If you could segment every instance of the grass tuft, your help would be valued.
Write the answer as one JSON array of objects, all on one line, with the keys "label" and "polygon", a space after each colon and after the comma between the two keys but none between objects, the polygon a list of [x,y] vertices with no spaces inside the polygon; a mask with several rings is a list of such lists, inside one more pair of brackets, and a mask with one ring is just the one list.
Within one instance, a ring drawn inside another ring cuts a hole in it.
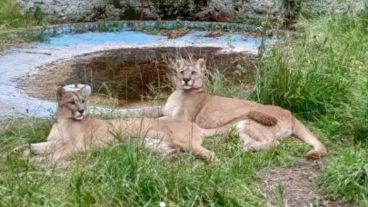
[{"label": "grass tuft", "polygon": [[[17,44],[20,44],[26,42],[30,42],[34,41],[45,40],[45,36],[42,34],[36,34],[32,31],[28,30],[34,26],[38,26],[42,25],[46,23],[45,15],[38,6],[34,12],[22,13],[20,9],[17,1],[13,0],[0,0],[0,52],[5,49]],[[18,29],[23,31],[14,32]]]},{"label": "grass tuft", "polygon": [[5,29],[9,29],[22,27],[26,27],[43,24],[45,19],[45,16],[41,9],[38,6],[36,9],[33,13],[22,13],[20,9],[17,1],[9,0],[1,0],[0,3],[0,28]]},{"label": "grass tuft", "polygon": [[278,44],[265,54],[260,61],[256,79],[256,99],[262,103],[279,105],[290,110],[299,116],[309,120],[316,120],[326,118],[337,121],[338,125],[345,124],[350,126],[339,130],[340,134],[347,133],[361,140],[368,136],[364,122],[367,120],[368,80],[367,58],[368,52],[367,17],[325,17],[317,20],[313,20],[305,25],[306,31],[290,41]]},{"label": "grass tuft", "polygon": [[344,200],[357,202],[364,206],[368,205],[368,165],[367,161],[368,155],[367,146],[361,146],[357,147],[343,150],[340,151],[337,157],[332,159],[328,164],[322,177],[320,182],[323,190],[327,192],[330,196],[336,199],[342,197]]}]

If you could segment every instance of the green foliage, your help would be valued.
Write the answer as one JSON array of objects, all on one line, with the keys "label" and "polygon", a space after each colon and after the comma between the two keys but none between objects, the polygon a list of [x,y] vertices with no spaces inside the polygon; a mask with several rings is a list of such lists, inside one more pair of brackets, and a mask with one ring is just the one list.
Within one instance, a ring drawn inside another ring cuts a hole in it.
[{"label": "green foliage", "polygon": [[[29,27],[40,25],[45,23],[45,16],[41,9],[37,6],[36,10],[32,13],[21,14],[17,1],[9,0],[0,0],[0,51],[9,47],[13,45],[22,43],[27,42],[37,41],[41,40],[41,41],[45,40],[46,36],[42,33],[36,33],[28,30]],[[11,31],[16,28],[22,28],[23,31],[17,32]]]},{"label": "green foliage", "polygon": [[[247,90],[246,85],[244,85],[241,81],[237,81],[222,73],[218,71],[217,71],[207,74],[207,75],[203,83],[204,84],[203,86],[205,90],[212,94],[221,96],[232,97],[247,99],[249,96],[249,90]],[[239,69],[235,70],[233,75],[237,77],[240,72],[245,73],[245,72],[242,67],[241,69],[237,68]]]},{"label": "green foliage", "polygon": [[17,44],[32,42],[38,41],[42,42],[50,40],[49,39],[49,35],[46,31],[44,27],[40,29],[35,31],[31,30],[26,30],[14,32],[6,33],[0,33],[0,51],[9,47],[13,46]]},{"label": "green foliage", "polygon": [[41,9],[40,7],[36,7],[36,8],[33,14],[35,20],[37,24],[41,24],[43,21],[45,17],[45,15]]},{"label": "green foliage", "polygon": [[24,21],[24,18],[20,12],[18,5],[16,1],[8,0],[4,0],[0,1],[0,27],[7,27],[21,24],[22,21]]},{"label": "green foliage", "polygon": [[364,145],[366,146],[349,148],[349,149],[340,150],[336,158],[334,158],[328,163],[321,179],[321,183],[322,189],[326,191],[332,197],[336,198],[341,197],[348,201],[353,201],[359,203],[363,206],[366,206],[368,203],[368,165],[367,161],[368,157],[368,146]]},{"label": "green foliage", "polygon": [[0,3],[0,28],[8,28],[27,27],[41,24],[44,20],[45,15],[44,14],[40,8],[38,6],[36,9],[33,13],[23,14],[20,11],[17,1],[9,0],[1,0]]},{"label": "green foliage", "polygon": [[112,22],[108,22],[106,28],[107,26],[107,30],[110,32],[117,32],[122,30],[122,26],[119,21],[110,21]]},{"label": "green foliage", "polygon": [[271,104],[275,104],[286,108],[308,119],[329,115],[337,116],[342,114],[346,116],[346,106],[347,106],[357,111],[351,111],[360,117],[364,115],[359,112],[366,107],[366,103],[359,101],[367,97],[366,92],[368,72],[365,66],[368,62],[366,56],[368,38],[364,33],[363,22],[358,18],[353,19],[346,17],[338,17],[334,18],[327,18],[321,19],[306,26],[306,33],[293,39],[289,43],[282,43],[274,47],[261,59],[258,70],[256,83],[257,87],[257,100],[264,103]]},{"label": "green foliage", "polygon": [[125,20],[135,20],[139,19],[140,15],[140,12],[135,9],[134,7],[128,6],[124,12],[124,14],[123,15]]}]

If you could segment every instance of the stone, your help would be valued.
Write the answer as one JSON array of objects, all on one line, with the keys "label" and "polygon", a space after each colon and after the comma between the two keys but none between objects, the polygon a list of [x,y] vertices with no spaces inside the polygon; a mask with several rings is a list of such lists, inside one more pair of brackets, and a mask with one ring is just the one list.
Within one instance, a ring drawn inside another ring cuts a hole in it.
[{"label": "stone", "polygon": [[176,20],[174,19],[209,21],[231,22],[233,21],[258,24],[265,20],[278,21],[282,22],[296,17],[296,4],[300,2],[301,13],[305,15],[334,14],[354,14],[358,13],[364,9],[364,0],[348,0],[344,1],[338,0],[301,0],[303,1],[295,0],[17,0],[23,13],[28,12],[34,12],[38,6],[42,10],[48,19],[55,22],[62,20],[66,22],[85,21],[95,21],[103,19],[120,19],[124,20],[131,19],[154,20]]}]

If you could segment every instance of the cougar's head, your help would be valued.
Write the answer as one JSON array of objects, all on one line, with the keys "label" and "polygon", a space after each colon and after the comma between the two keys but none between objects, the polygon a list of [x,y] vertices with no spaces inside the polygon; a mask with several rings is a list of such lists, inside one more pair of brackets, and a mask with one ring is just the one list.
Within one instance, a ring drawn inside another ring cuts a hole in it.
[{"label": "cougar's head", "polygon": [[177,87],[185,90],[198,89],[202,87],[202,82],[203,78],[206,68],[205,60],[203,59],[199,59],[196,61],[190,61],[182,59],[178,61],[178,66],[176,69],[176,81]]},{"label": "cougar's head", "polygon": [[66,91],[63,87],[59,87],[57,91],[57,95],[58,105],[57,114],[58,118],[68,118],[80,121],[81,120],[85,117],[86,113],[87,105],[87,98],[90,94],[91,92],[89,86],[88,89],[84,88],[78,91]]}]

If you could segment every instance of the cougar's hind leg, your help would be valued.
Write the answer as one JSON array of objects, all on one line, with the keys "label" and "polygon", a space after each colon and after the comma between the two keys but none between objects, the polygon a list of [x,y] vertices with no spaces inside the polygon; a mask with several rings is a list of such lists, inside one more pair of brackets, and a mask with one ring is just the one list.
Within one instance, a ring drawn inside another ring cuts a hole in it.
[{"label": "cougar's hind leg", "polygon": [[305,127],[300,121],[295,118],[293,118],[294,125],[293,126],[292,136],[293,136],[310,145],[314,148],[308,152],[305,156],[309,159],[318,159],[327,154],[327,151],[324,145],[314,136],[312,132]]},{"label": "cougar's hind leg", "polygon": [[237,128],[239,134],[239,138],[241,139],[243,150],[253,152],[272,148],[278,145],[279,143],[274,137],[271,130],[267,127],[260,124],[252,120],[243,120],[238,123],[236,128]]}]

